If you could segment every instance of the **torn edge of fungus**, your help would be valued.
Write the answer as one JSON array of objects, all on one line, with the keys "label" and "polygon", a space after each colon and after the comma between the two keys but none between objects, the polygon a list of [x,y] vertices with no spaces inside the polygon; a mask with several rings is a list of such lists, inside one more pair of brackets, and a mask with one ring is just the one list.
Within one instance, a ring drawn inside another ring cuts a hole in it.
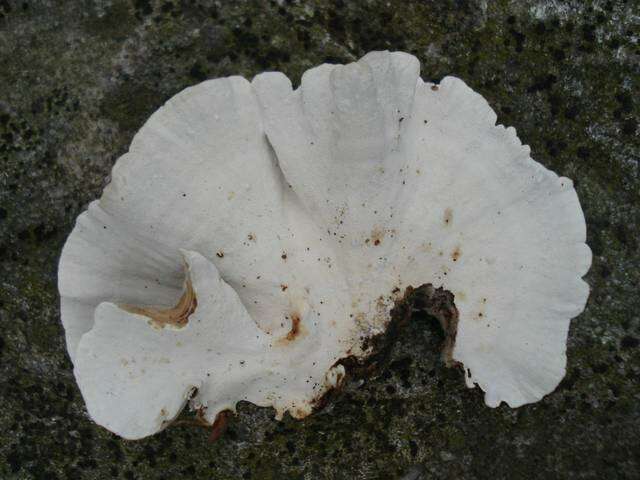
[{"label": "torn edge of fungus", "polygon": [[228,410],[221,410],[217,415],[211,427],[211,432],[209,438],[209,442],[212,443],[218,440],[224,433],[228,429],[229,419],[232,415],[232,411]]},{"label": "torn edge of fungus", "polygon": [[455,295],[441,287],[435,288],[432,284],[428,283],[415,288],[409,285],[402,296],[398,296],[390,313],[390,320],[384,332],[363,339],[362,350],[371,352],[363,359],[352,355],[337,360],[331,368],[341,364],[344,368],[345,374],[341,376],[336,386],[326,391],[320,396],[313,400],[312,405],[314,411],[322,410],[333,398],[339,394],[347,376],[358,377],[370,376],[382,364],[390,357],[391,350],[402,328],[406,326],[415,312],[423,312],[438,320],[445,336],[441,357],[447,367],[462,366],[452,358],[457,332],[459,313],[454,303]]},{"label": "torn edge of fungus", "polygon": [[394,291],[397,297],[395,304],[390,313],[391,318],[384,332],[372,337],[365,338],[362,347],[364,351],[369,350],[373,351],[365,360],[369,362],[389,350],[400,329],[408,323],[415,312],[423,312],[437,319],[445,336],[444,344],[442,348],[442,358],[446,366],[450,367],[458,364],[452,357],[456,339],[459,314],[454,302],[454,294],[442,287],[435,288],[430,282],[417,287],[407,286],[402,297]]},{"label": "torn edge of fungus", "polygon": [[436,288],[430,284],[424,284],[410,292],[411,296],[411,304],[413,311],[422,311],[438,320],[445,335],[444,345],[442,351],[442,359],[448,368],[460,364],[454,360],[452,356],[457,334],[457,330],[459,318],[459,314],[454,302],[454,294],[442,287]]}]

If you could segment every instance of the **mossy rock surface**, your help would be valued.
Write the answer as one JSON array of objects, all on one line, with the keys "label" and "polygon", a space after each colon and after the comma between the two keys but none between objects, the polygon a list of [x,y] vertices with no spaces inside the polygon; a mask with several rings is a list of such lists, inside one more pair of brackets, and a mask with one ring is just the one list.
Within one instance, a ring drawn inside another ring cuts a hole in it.
[{"label": "mossy rock surface", "polygon": [[[640,173],[640,99],[640,4],[636,1],[348,1],[74,0],[0,0],[0,399],[0,479],[281,479],[640,478]],[[465,388],[461,372],[443,367],[438,352],[442,339],[435,323],[418,318],[399,334],[385,361],[366,380],[351,380],[323,411],[303,421],[273,421],[271,411],[243,403],[223,439],[209,444],[207,430],[179,425],[138,443],[121,440],[89,421],[65,351],[56,286],[59,252],[78,214],[102,191],[112,166],[147,117],[175,93],[204,79],[234,74],[250,77],[264,70],[281,70],[297,82],[304,70],[324,61],[348,62],[375,48],[413,52],[422,62],[422,77],[436,81],[449,74],[459,76],[488,99],[503,124],[515,126],[537,161],[574,181],[584,209],[594,258],[587,280],[593,289],[585,312],[570,325],[567,376],[556,391],[537,403],[517,409],[485,407],[481,391]]]}]

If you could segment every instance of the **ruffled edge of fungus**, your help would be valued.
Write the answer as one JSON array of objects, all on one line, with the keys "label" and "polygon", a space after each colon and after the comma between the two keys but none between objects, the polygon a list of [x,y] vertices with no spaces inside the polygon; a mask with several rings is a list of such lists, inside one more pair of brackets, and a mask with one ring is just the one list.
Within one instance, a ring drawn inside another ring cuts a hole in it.
[{"label": "ruffled edge of fungus", "polygon": [[143,307],[125,304],[118,305],[124,310],[130,313],[144,316],[149,318],[149,323],[158,328],[172,327],[180,329],[186,326],[189,320],[190,315],[194,313],[197,307],[197,299],[189,275],[186,275],[185,283],[182,296],[174,307],[164,309],[151,307]]}]

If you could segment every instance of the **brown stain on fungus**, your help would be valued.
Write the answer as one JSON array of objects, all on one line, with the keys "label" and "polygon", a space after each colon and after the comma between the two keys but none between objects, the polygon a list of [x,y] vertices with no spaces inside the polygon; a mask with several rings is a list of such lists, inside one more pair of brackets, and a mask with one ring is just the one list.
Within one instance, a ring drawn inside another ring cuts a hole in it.
[{"label": "brown stain on fungus", "polygon": [[460,248],[458,245],[453,251],[451,254],[451,257],[454,262],[457,262],[459,258],[460,258],[462,253]]},{"label": "brown stain on fungus", "polygon": [[443,219],[446,226],[451,225],[453,218],[453,212],[451,208],[446,208],[444,211]]},{"label": "brown stain on fungus", "polygon": [[131,313],[145,316],[149,318],[152,325],[159,328],[163,328],[168,325],[177,328],[181,328],[187,325],[189,317],[196,309],[197,305],[197,299],[192,284],[191,280],[188,276],[185,282],[183,295],[174,307],[166,309],[161,309],[150,307],[141,307],[129,305],[121,305],[122,309]]},{"label": "brown stain on fungus", "polygon": [[212,443],[216,441],[223,435],[226,430],[228,426],[228,420],[232,413],[228,410],[224,410],[218,413],[212,425],[209,440]]},{"label": "brown stain on fungus", "polygon": [[285,338],[288,341],[292,341],[296,339],[300,333],[300,319],[299,315],[295,314],[291,316],[291,328],[289,332],[287,334]]},{"label": "brown stain on fungus", "polygon": [[301,322],[301,316],[297,313],[293,313],[286,319],[290,319],[291,324],[290,329],[287,334],[279,339],[277,343],[282,346],[292,344],[296,339],[300,338],[306,334],[306,330]]},{"label": "brown stain on fungus", "polygon": [[219,258],[223,258],[224,257],[224,253],[221,249],[220,251],[216,252],[216,256]]},{"label": "brown stain on fungus", "polygon": [[432,91],[438,91],[439,89],[440,88],[436,85],[433,85],[430,87]]},{"label": "brown stain on fungus", "polygon": [[281,284],[280,287],[282,292],[286,291],[288,289],[288,285],[285,284]]},{"label": "brown stain on fungus", "polygon": [[[380,245],[385,235],[385,230],[380,228],[374,228],[371,232],[370,237],[370,241],[376,246]],[[368,243],[367,241],[364,243]]]}]

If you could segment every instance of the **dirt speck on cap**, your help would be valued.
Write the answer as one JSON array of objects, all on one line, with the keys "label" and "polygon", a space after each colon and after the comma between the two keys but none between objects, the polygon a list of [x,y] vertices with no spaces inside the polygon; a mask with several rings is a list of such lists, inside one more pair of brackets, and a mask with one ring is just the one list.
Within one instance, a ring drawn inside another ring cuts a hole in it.
[{"label": "dirt speck on cap", "polygon": [[385,230],[381,228],[377,227],[371,231],[370,237],[370,241],[373,245],[377,246],[380,245],[385,236]]},{"label": "dirt speck on cap", "polygon": [[444,223],[446,226],[450,226],[452,224],[453,218],[453,212],[451,208],[446,208],[444,211],[443,219]]}]

